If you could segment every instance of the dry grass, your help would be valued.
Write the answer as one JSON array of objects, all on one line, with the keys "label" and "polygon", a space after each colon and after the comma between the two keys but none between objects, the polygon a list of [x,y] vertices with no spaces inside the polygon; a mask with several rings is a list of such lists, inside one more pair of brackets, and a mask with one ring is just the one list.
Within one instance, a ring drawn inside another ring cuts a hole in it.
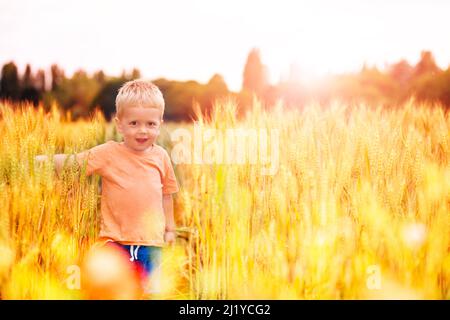
[{"label": "dry grass", "polygon": [[[213,128],[222,133],[229,128],[279,130],[279,167],[275,175],[261,175],[262,164],[180,164],[175,167],[182,188],[176,198],[179,240],[176,247],[166,249],[161,280],[162,298],[223,299],[289,299],[450,298],[450,137],[450,117],[441,108],[419,105],[412,101],[394,110],[332,104],[326,108],[311,105],[302,110],[283,110],[281,105],[265,112],[257,101],[244,119],[236,119],[235,106],[230,102],[218,103],[214,114],[207,119],[201,118],[195,127],[201,132]],[[67,168],[62,178],[55,177],[51,161],[40,167],[26,165],[34,155],[77,152],[118,136],[112,127],[98,113],[92,122],[69,123],[55,109],[49,114],[25,106],[1,104],[0,133],[0,291],[3,299],[83,299],[83,290],[71,290],[67,284],[69,266],[78,264],[85,251],[94,243],[98,228],[99,177],[86,177],[75,168]],[[174,145],[168,135],[181,125],[168,123],[159,143],[171,150]],[[184,128],[193,131],[192,125],[184,124]],[[205,143],[202,150],[212,146]]]}]

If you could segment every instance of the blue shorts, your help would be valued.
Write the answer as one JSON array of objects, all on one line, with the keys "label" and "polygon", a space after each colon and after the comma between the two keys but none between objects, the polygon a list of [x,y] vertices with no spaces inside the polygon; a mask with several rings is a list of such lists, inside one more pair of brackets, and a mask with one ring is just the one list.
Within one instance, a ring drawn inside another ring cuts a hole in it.
[{"label": "blue shorts", "polygon": [[106,245],[112,245],[117,246],[121,248],[128,253],[130,262],[133,264],[133,268],[137,271],[140,276],[141,282],[145,293],[153,293],[158,290],[150,289],[149,290],[148,283],[151,275],[154,275],[154,271],[160,267],[161,263],[162,247],[153,246],[135,245],[127,245],[115,242],[109,241]]}]

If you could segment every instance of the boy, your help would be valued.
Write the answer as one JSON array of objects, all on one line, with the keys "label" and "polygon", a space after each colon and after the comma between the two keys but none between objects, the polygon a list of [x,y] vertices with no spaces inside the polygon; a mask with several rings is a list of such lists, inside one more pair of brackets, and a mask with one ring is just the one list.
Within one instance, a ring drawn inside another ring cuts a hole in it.
[{"label": "boy", "polygon": [[[73,156],[62,154],[55,155],[55,167],[59,174],[66,160],[71,161],[76,160],[79,165],[86,165],[86,175],[96,173],[102,177],[101,214],[102,222],[99,236],[101,241],[125,249],[129,255],[129,259],[142,273],[142,280],[145,285],[149,275],[160,263],[161,250],[164,244],[173,244],[176,238],[172,194],[179,190],[168,153],[161,147],[155,144],[163,120],[164,100],[160,91],[154,84],[141,80],[134,80],[126,83],[121,87],[116,98],[116,115],[114,121],[118,131],[123,137],[123,142],[109,141]],[[46,156],[37,156],[38,161],[46,160]],[[146,285],[143,292],[150,293]]]}]

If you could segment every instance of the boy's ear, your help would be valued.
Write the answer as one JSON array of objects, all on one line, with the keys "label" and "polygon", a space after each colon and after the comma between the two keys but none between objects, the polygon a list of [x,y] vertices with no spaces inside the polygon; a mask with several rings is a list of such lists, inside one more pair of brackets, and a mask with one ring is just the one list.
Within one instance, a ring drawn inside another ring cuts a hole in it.
[{"label": "boy's ear", "polygon": [[114,118],[114,122],[116,126],[117,130],[117,131],[121,132],[121,126],[119,118],[117,116],[115,117]]}]

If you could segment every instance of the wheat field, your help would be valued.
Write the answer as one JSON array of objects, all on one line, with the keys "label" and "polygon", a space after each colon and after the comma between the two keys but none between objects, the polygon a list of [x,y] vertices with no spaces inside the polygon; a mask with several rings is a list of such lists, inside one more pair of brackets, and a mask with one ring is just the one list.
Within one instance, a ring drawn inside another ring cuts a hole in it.
[{"label": "wheat field", "polygon": [[[206,118],[200,115],[195,125],[188,123],[165,123],[158,143],[172,153],[176,144],[170,136],[178,129],[203,133],[213,129],[220,133],[230,129],[277,132],[276,140],[269,140],[268,144],[277,155],[277,170],[272,175],[261,174],[264,163],[178,163],[175,168],[181,189],[174,199],[178,238],[175,246],[164,249],[159,299],[450,299],[450,116],[442,107],[422,104],[411,100],[395,109],[333,103],[326,106],[312,104],[297,110],[287,110],[280,104],[268,109],[256,100],[243,117],[237,117],[236,106],[232,101],[218,101],[212,114]],[[50,112],[24,104],[0,103],[0,293],[2,299],[82,299],[86,297],[83,287],[73,285],[71,276],[86,252],[94,245],[99,227],[99,176],[86,177],[79,168],[67,166],[60,178],[56,175],[51,160],[38,167],[31,163],[35,155],[79,152],[111,139],[120,140],[114,127],[96,112],[91,121],[70,122],[70,115],[61,113],[55,105]],[[197,152],[212,147],[205,141]]]}]

